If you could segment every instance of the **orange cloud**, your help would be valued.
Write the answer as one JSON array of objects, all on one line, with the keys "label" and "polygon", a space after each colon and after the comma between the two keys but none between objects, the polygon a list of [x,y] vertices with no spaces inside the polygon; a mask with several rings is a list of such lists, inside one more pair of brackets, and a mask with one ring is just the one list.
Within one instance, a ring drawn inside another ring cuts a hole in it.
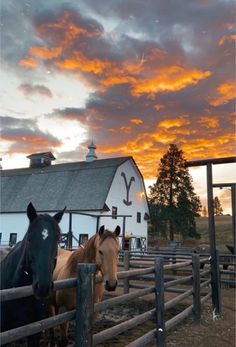
[{"label": "orange cloud", "polygon": [[[52,64],[58,68],[64,70],[70,70],[77,74],[80,72],[87,72],[95,75],[98,89],[103,92],[111,86],[122,84],[129,84],[132,95],[136,97],[146,94],[150,97],[154,97],[157,93],[166,92],[174,92],[195,84],[211,75],[211,71],[202,71],[195,69],[186,68],[180,65],[172,65],[167,67],[163,67],[166,63],[166,52],[156,47],[149,49],[148,54],[144,54],[136,59],[128,59],[113,61],[106,58],[99,58],[87,54],[88,37],[98,37],[102,35],[102,29],[91,23],[86,23],[86,28],[81,25],[79,16],[69,11],[64,11],[63,14],[51,22],[46,22],[37,25],[36,29],[40,38],[47,40],[49,36],[54,47],[35,46],[30,48],[28,52],[28,58],[22,59],[20,65],[27,67],[36,67],[37,63],[35,59],[50,60]],[[157,104],[156,109],[159,110],[162,106]],[[159,64],[157,68],[157,61]]]},{"label": "orange cloud", "polygon": [[227,42],[232,41],[236,41],[236,33],[235,35],[231,34],[233,35],[224,35],[220,40],[218,44],[219,46],[223,45]]},{"label": "orange cloud", "polygon": [[195,69],[189,70],[185,68],[178,66],[171,66],[163,68],[162,70],[155,69],[151,72],[149,78],[144,78],[140,79],[131,87],[133,96],[139,96],[142,94],[149,94],[151,97],[160,92],[164,92],[177,91],[183,89],[189,85],[193,85],[197,84],[200,80],[204,79],[210,76],[212,72],[208,71],[203,72]]},{"label": "orange cloud", "polygon": [[208,128],[217,128],[219,125],[219,121],[217,117],[211,116],[212,117],[208,116],[201,116],[199,120],[201,124],[202,124]]},{"label": "orange cloud", "polygon": [[37,135],[30,135],[28,134],[24,135],[16,134],[12,135],[8,134],[9,135],[3,135],[1,139],[12,143],[8,151],[9,155],[11,152],[12,154],[19,153],[26,153],[39,152],[44,150],[48,150],[48,148],[58,148],[62,145],[61,141],[57,139],[53,139],[41,136],[36,134]]},{"label": "orange cloud", "polygon": [[19,66],[20,65],[27,68],[34,68],[38,66],[38,64],[36,60],[32,58],[28,57],[27,57],[23,59],[22,58],[19,62]]},{"label": "orange cloud", "polygon": [[91,72],[95,74],[101,74],[110,64],[110,63],[100,59],[94,58],[96,59],[90,59],[88,58],[83,54],[79,52],[75,52],[72,58],[63,60],[64,61],[59,61],[55,62],[56,66],[62,69],[71,70],[79,69],[86,72]]},{"label": "orange cloud", "polygon": [[158,127],[168,129],[175,127],[181,127],[189,124],[189,120],[186,119],[186,117],[178,117],[180,118],[165,119],[160,122],[159,121]]},{"label": "orange cloud", "polygon": [[141,119],[137,118],[134,118],[130,119],[130,121],[131,122],[137,125],[140,124],[144,123],[143,122]]},{"label": "orange cloud", "polygon": [[52,59],[59,56],[61,54],[62,50],[62,48],[61,47],[49,48],[36,46],[31,48],[30,47],[29,54],[31,55],[38,58],[45,59]]},{"label": "orange cloud", "polygon": [[49,31],[55,38],[58,38],[58,32],[61,39],[64,44],[68,46],[71,41],[80,36],[92,37],[101,35],[101,30],[98,28],[90,26],[89,30],[79,25],[80,18],[77,16],[75,17],[73,12],[66,10],[53,22],[48,22],[40,24],[36,27],[38,34],[42,37],[46,37]]},{"label": "orange cloud", "polygon": [[154,108],[158,111],[164,108],[165,108],[165,106],[160,104],[156,104],[155,106],[154,104]]},{"label": "orange cloud", "polygon": [[236,94],[235,83],[230,81],[231,82],[225,82],[218,86],[217,90],[218,96],[209,98],[209,102],[211,105],[216,107],[227,103],[232,99],[235,98]]}]

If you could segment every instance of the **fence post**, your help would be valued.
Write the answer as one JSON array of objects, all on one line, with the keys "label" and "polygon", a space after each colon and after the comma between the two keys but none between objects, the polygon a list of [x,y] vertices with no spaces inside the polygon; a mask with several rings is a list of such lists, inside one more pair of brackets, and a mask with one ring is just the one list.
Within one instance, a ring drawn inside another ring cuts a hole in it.
[{"label": "fence post", "polygon": [[195,254],[193,254],[192,257],[192,262],[193,282],[193,315],[194,321],[199,322],[201,317],[201,302],[200,283],[200,264],[199,255]]},{"label": "fence post", "polygon": [[164,314],[165,316],[164,301],[164,261],[162,257],[157,257],[155,260],[155,285],[156,291],[155,289],[156,303],[156,323],[157,333],[156,331],[157,339],[157,345],[160,347],[164,347],[166,346],[165,339],[165,319]]},{"label": "fence post", "polygon": [[[130,266],[130,251],[124,251],[124,271],[128,271]],[[129,280],[127,277],[126,280],[125,278],[123,282],[124,288],[124,294],[130,293],[129,292]]]},{"label": "fence post", "polygon": [[78,264],[77,271],[78,275],[77,282],[77,291],[76,314],[76,318],[75,347],[92,347],[92,329],[93,307],[93,303],[94,277],[96,270],[96,264],[84,264]]},{"label": "fence post", "polygon": [[[220,277],[219,258],[219,251],[217,250],[215,250],[215,259],[213,262],[212,257],[210,262],[211,266],[211,278],[212,294],[213,310],[213,314],[217,316],[217,315],[221,314],[221,298],[220,281]],[[213,278],[213,270],[216,276],[216,278]],[[215,268],[213,269],[213,267],[215,264]]]}]

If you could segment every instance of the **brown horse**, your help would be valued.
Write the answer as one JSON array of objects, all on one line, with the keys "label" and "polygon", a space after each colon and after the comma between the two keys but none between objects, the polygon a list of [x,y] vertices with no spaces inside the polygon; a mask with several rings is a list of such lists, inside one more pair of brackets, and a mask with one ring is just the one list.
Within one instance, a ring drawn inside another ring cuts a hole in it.
[{"label": "brown horse", "polygon": [[[86,244],[73,252],[61,249],[58,252],[57,264],[53,276],[54,280],[61,280],[63,279],[77,277],[77,263],[95,263],[97,266],[97,274],[102,274],[103,282],[95,283],[94,298],[94,303],[100,302],[103,296],[104,288],[109,291],[114,291],[117,286],[117,272],[119,245],[117,237],[120,233],[120,228],[118,225],[113,233],[107,229],[106,231],[103,225],[96,234],[88,240]],[[76,288],[68,288],[56,292],[55,308],[57,313],[62,313],[74,309],[76,305]],[[69,323],[61,324],[61,341],[60,345],[63,346],[67,345],[67,338]]]}]

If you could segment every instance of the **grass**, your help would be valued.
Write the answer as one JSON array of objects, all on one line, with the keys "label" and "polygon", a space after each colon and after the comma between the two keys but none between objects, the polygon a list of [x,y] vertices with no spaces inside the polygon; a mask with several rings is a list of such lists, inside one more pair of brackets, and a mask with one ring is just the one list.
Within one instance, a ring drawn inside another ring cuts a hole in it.
[{"label": "grass", "polygon": [[[226,244],[233,245],[232,222],[232,216],[215,216],[216,245],[219,250],[225,251],[227,250],[225,246]],[[196,217],[197,231],[201,234],[201,238],[199,240],[191,239],[182,240],[178,235],[175,235],[175,240],[180,241],[182,245],[195,247],[200,246],[205,246],[209,245],[208,226],[208,217],[201,217],[197,218]],[[150,236],[149,241],[150,246],[154,245],[163,246],[168,246],[168,241],[160,237]]]},{"label": "grass", "polygon": [[[230,216],[215,216],[215,226],[216,244],[218,245],[233,244],[232,225],[232,217]],[[200,217],[196,219],[197,226],[197,230],[201,235],[200,243],[208,243],[208,218],[206,217]]]}]

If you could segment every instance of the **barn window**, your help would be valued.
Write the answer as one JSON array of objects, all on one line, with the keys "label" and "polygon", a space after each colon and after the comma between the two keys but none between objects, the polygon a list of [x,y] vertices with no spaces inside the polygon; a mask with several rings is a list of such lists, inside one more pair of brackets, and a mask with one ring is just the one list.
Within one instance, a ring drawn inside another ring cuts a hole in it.
[{"label": "barn window", "polygon": [[112,207],[112,219],[117,219],[117,207],[113,206]]},{"label": "barn window", "polygon": [[141,223],[141,213],[139,212],[137,212],[137,223]]},{"label": "barn window", "polygon": [[68,240],[68,233],[62,233],[61,236],[59,244],[61,248],[67,248]]},{"label": "barn window", "polygon": [[10,245],[11,247],[15,245],[17,240],[17,233],[10,233],[9,243],[9,247]]},{"label": "barn window", "polygon": [[87,242],[88,238],[88,234],[80,234],[79,237],[79,245],[83,245]]}]

